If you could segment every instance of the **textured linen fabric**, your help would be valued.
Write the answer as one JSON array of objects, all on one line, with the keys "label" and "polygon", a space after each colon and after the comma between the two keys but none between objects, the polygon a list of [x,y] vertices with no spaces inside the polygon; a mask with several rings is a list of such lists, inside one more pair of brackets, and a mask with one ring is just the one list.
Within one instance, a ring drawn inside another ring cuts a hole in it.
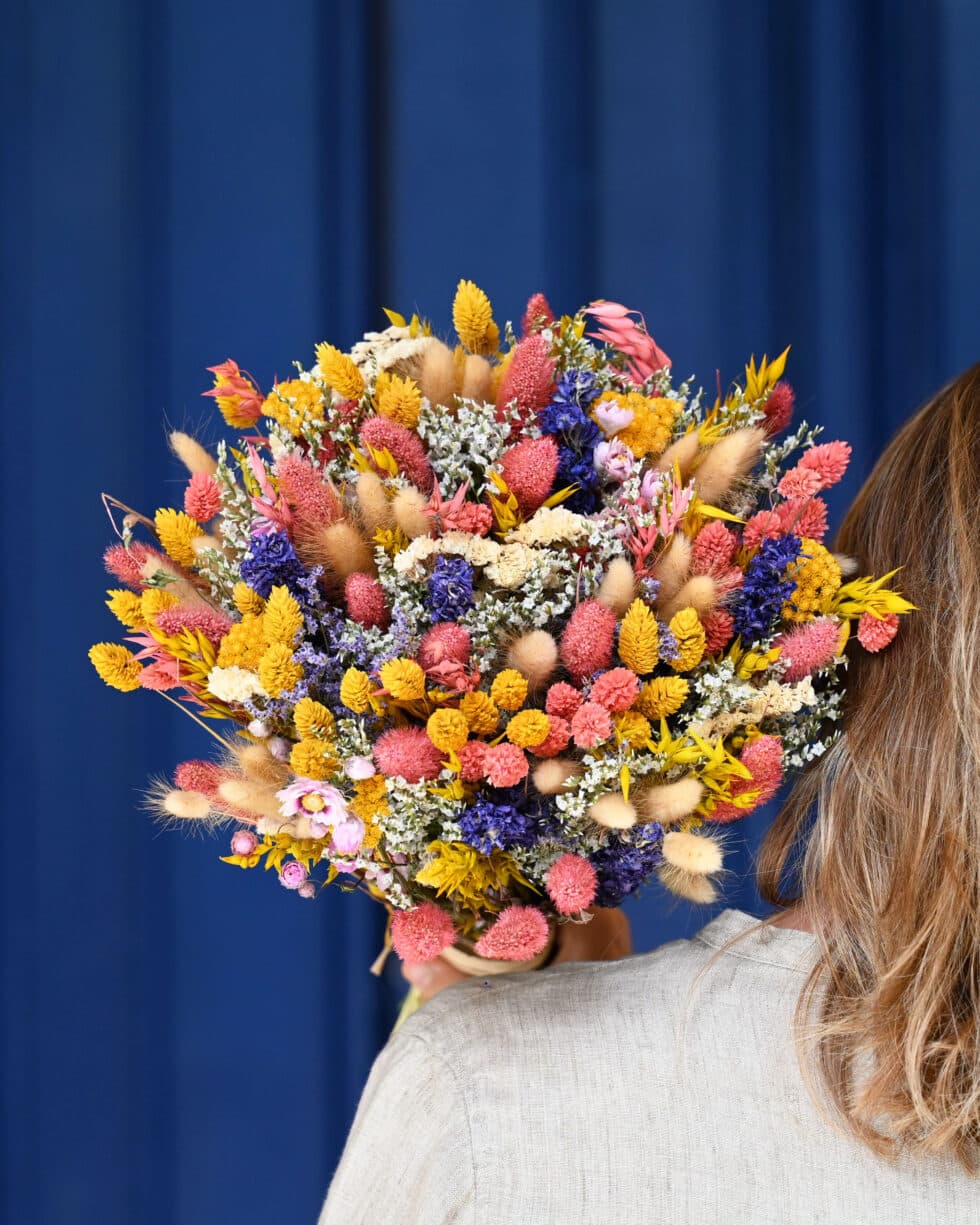
[{"label": "textured linen fabric", "polygon": [[[564,964],[536,972],[469,981],[445,990],[405,1023],[376,1060],[320,1218],[320,1225],[659,1225],[798,1225],[976,1225],[980,1220],[980,1185],[948,1160],[886,1162],[822,1121],[809,1100],[798,1070],[790,1031],[791,1013],[816,947],[812,935],[789,929],[754,930],[754,917],[729,908],[691,938],[618,962]],[[739,936],[734,948],[718,953],[729,939]]]}]

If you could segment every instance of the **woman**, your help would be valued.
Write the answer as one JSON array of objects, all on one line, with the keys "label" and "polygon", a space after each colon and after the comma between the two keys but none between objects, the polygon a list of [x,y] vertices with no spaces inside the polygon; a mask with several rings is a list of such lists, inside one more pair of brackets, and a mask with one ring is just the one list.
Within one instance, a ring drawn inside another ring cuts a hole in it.
[{"label": "woman", "polygon": [[[980,364],[948,386],[907,423],[884,452],[843,524],[836,545],[866,572],[881,574],[901,565],[902,592],[918,606],[889,651],[872,655],[853,645],[842,738],[800,778],[765,840],[758,865],[761,893],[780,910],[764,924],[737,910],[727,909],[693,937],[626,960],[565,964],[531,974],[473,980],[439,995],[405,1024],[377,1059],[321,1217],[321,1225],[400,1225],[633,1222],[975,1223],[980,1216],[980,746]],[[620,931],[607,912],[595,921],[591,950],[563,949],[563,955],[599,957]],[[452,974],[430,965],[428,993]]]}]

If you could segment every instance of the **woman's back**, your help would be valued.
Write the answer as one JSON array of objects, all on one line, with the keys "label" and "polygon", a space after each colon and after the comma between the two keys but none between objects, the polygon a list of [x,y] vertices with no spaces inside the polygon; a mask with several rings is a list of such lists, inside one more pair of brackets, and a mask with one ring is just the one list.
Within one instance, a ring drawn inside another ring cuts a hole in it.
[{"label": "woman's back", "polygon": [[980,1217],[980,1186],[950,1159],[889,1163],[820,1119],[801,1081],[791,1035],[793,1009],[816,950],[814,937],[802,931],[772,928],[753,933],[719,956],[716,950],[756,922],[742,911],[726,910],[694,937],[624,961],[565,965],[531,974],[476,980],[443,993],[408,1021],[379,1056],[321,1218],[321,1225],[457,1222],[461,1225],[570,1225],[716,1222],[843,1225],[973,1225]]}]

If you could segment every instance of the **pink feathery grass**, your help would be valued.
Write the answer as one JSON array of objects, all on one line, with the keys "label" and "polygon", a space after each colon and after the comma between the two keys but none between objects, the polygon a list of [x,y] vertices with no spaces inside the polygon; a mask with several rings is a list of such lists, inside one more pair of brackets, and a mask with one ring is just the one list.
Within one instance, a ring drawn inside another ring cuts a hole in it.
[{"label": "pink feathery grass", "polygon": [[440,773],[445,754],[434,746],[423,729],[416,726],[390,729],[381,735],[374,746],[373,755],[378,768],[386,777],[403,777],[407,782],[414,783],[435,779]]},{"label": "pink feathery grass", "polygon": [[349,575],[346,581],[344,590],[347,609],[351,618],[367,628],[387,628],[390,618],[384,591],[379,582],[369,574],[356,572]]},{"label": "pink feathery grass", "polygon": [[430,628],[421,639],[418,652],[418,661],[424,669],[430,669],[448,660],[458,663],[465,664],[470,657],[471,645],[470,635],[465,628],[454,622],[440,622]]},{"label": "pink feathery grass", "polygon": [[538,509],[550,494],[558,468],[558,448],[552,436],[546,435],[540,438],[522,440],[503,454],[500,461],[502,476],[516,499],[523,515],[529,517]]},{"label": "pink feathery grass", "polygon": [[702,528],[695,538],[691,552],[690,573],[697,575],[715,575],[725,572],[731,567],[738,543],[737,535],[720,520],[713,520]]},{"label": "pink feathery grass", "polygon": [[820,480],[820,488],[825,489],[837,484],[843,477],[848,466],[852,449],[848,442],[836,440],[814,446],[806,451],[797,464],[798,468],[816,473]]},{"label": "pink feathery grass", "polygon": [[368,444],[377,450],[387,449],[395,460],[400,472],[410,480],[419,490],[427,495],[432,492],[434,476],[423,443],[417,434],[403,426],[383,416],[374,416],[365,420],[360,429],[359,436],[361,444]]},{"label": "pink feathery grass", "polygon": [[121,544],[112,545],[104,552],[104,563],[108,572],[134,590],[140,590],[146,585],[141,572],[152,551],[138,541],[133,541],[128,548]]},{"label": "pink feathery grass", "polygon": [[707,654],[714,654],[724,649],[731,641],[734,636],[734,625],[732,616],[725,609],[715,609],[702,616],[702,624],[705,631],[706,644],[705,649]]},{"label": "pink feathery grass", "polygon": [[142,669],[139,676],[139,685],[145,689],[156,691],[166,691],[176,688],[181,684],[178,660],[168,657],[149,664]]},{"label": "pink feathery grass", "polygon": [[529,299],[525,309],[521,324],[522,336],[527,336],[543,323],[547,324],[553,322],[555,317],[546,296],[540,292],[532,295]]},{"label": "pink feathery grass", "polygon": [[407,964],[417,964],[433,960],[446,948],[452,945],[457,937],[451,917],[434,902],[425,902],[413,909],[396,911],[392,920],[391,931],[392,944],[399,957]]},{"label": "pink feathery grass", "polygon": [[820,496],[807,499],[791,499],[781,503],[776,509],[784,532],[789,532],[821,542],[828,532],[828,508],[826,503]]},{"label": "pink feathery grass", "polygon": [[731,794],[736,797],[758,789],[759,795],[749,808],[739,808],[733,804],[725,802],[718,804],[707,819],[715,823],[726,824],[739,820],[766,803],[775,796],[783,780],[782,757],[782,743],[780,738],[771,736],[761,736],[744,747],[739,756],[740,761],[750,771],[751,779],[734,778],[730,785]]},{"label": "pink feathery grass", "polygon": [[609,711],[616,713],[628,710],[635,700],[639,692],[639,684],[635,673],[624,667],[618,667],[603,673],[595,682],[590,693],[590,701],[599,704]]},{"label": "pink feathery grass", "polygon": [[884,618],[879,619],[866,612],[859,618],[857,636],[859,641],[866,650],[872,653],[876,653],[890,644],[896,636],[899,626],[899,618],[897,614],[887,614]]},{"label": "pink feathery grass", "polygon": [[791,385],[786,380],[779,380],[772,389],[764,407],[765,418],[764,427],[768,435],[772,436],[780,432],[790,423],[793,414],[795,399],[795,394]]},{"label": "pink feathery grass", "polygon": [[469,782],[475,782],[484,778],[486,774],[486,766],[485,759],[488,746],[485,742],[478,740],[468,740],[457,752],[461,767],[460,773],[463,780]]},{"label": "pink feathery grass", "polygon": [[519,961],[529,960],[541,952],[547,944],[549,936],[548,922],[544,915],[533,906],[511,905],[502,911],[490,929],[476,942],[475,949],[477,955],[498,960]]},{"label": "pink feathery grass", "polygon": [[557,715],[548,715],[549,723],[549,731],[546,739],[530,750],[536,757],[547,758],[555,756],[563,751],[567,746],[571,738],[571,726],[568,720]]},{"label": "pink feathery grass", "polygon": [[832,661],[836,654],[840,633],[840,626],[834,618],[821,617],[796,627],[777,637],[773,645],[781,648],[780,662],[786,666],[782,679],[790,684],[800,681]]},{"label": "pink feathery grass", "polygon": [[518,785],[528,774],[528,764],[526,756],[522,749],[516,745],[504,742],[487,748],[484,759],[486,777],[493,787],[504,788]]},{"label": "pink feathery grass", "polygon": [[565,915],[576,914],[587,908],[594,901],[597,889],[597,875],[595,869],[588,859],[572,853],[564,853],[548,870],[545,883],[547,892],[559,914]]},{"label": "pink feathery grass", "polygon": [[760,510],[750,517],[745,524],[742,536],[743,546],[748,549],[757,549],[765,539],[776,538],[784,534],[787,530],[782,521],[781,516],[774,510]]},{"label": "pink feathery grass", "polygon": [[516,401],[519,417],[524,422],[530,421],[548,404],[554,384],[555,360],[549,356],[549,344],[542,336],[531,333],[519,342],[501,381],[497,397],[497,414],[499,420],[508,404]]},{"label": "pink feathery grass", "polygon": [[[610,345],[629,359],[628,366],[631,376],[640,384],[659,370],[671,366],[671,360],[652,338],[647,330],[643,316],[618,303],[599,300],[589,304],[587,312],[599,321],[599,331],[587,334]],[[633,313],[639,316],[639,324],[632,317]]]},{"label": "pink feathery grass", "polygon": [[210,797],[215,795],[219,786],[226,776],[221,767],[216,763],[198,759],[192,759],[178,764],[175,771],[175,783],[178,789],[185,791],[198,791]]},{"label": "pink feathery grass", "polygon": [[201,471],[192,475],[185,489],[184,500],[185,512],[200,523],[205,523],[218,514],[221,508],[220,486],[213,475]]},{"label": "pink feathery grass", "polygon": [[569,720],[585,699],[579,690],[565,682],[557,682],[548,689],[545,702],[545,709],[548,714]]},{"label": "pink feathery grass", "polygon": [[211,645],[217,648],[232,626],[233,620],[222,612],[204,605],[178,605],[162,610],[155,615],[154,621],[158,629],[168,636],[175,636],[186,630],[193,632],[200,632]]},{"label": "pink feathery grass", "polygon": [[295,514],[298,528],[309,530],[332,524],[341,516],[343,508],[335,493],[325,481],[320,470],[309,460],[295,453],[287,453],[277,460],[275,467],[281,493]]},{"label": "pink feathery grass", "polygon": [[608,739],[612,732],[612,721],[608,710],[597,702],[587,701],[576,711],[571,720],[571,733],[577,748],[590,749]]},{"label": "pink feathery grass", "polygon": [[580,681],[596,672],[608,667],[611,660],[617,621],[615,613],[594,599],[586,599],[575,608],[562,635],[560,651],[562,661],[573,678]]}]

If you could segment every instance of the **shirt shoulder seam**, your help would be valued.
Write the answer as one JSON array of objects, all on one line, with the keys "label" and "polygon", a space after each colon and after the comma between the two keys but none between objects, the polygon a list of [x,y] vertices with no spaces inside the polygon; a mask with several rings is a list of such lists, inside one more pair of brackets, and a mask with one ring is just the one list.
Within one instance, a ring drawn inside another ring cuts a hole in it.
[{"label": "shirt shoulder seam", "polygon": [[809,973],[806,968],[775,960],[754,955],[737,948],[727,948],[721,945],[717,945],[697,934],[692,938],[705,947],[726,955],[773,968],[787,970],[792,973],[801,974]]}]

